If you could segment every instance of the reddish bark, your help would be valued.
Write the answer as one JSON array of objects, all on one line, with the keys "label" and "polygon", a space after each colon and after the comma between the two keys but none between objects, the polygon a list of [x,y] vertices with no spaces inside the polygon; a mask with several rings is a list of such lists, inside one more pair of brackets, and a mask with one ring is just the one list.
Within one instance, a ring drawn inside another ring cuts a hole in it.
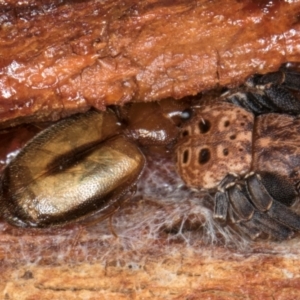
[{"label": "reddish bark", "polygon": [[73,1],[20,1],[10,0],[0,5],[0,20],[1,24],[0,39],[0,115],[2,126],[13,125],[24,121],[54,119],[93,107],[104,109],[106,105],[131,101],[151,101],[169,97],[179,98],[212,88],[218,84],[230,86],[243,82],[246,77],[255,72],[267,72],[277,69],[283,62],[300,60],[299,42],[300,38],[300,29],[298,19],[300,8],[300,1],[247,1],[227,0],[203,1],[171,0]]}]

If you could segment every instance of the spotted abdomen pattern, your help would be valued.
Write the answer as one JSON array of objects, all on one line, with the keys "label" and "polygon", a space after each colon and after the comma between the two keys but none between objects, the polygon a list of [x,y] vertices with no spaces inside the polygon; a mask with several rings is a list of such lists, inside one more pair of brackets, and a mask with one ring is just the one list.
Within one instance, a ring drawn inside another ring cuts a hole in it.
[{"label": "spotted abdomen pattern", "polygon": [[188,186],[200,189],[210,189],[215,188],[228,173],[243,175],[250,171],[252,159],[252,139],[254,123],[254,118],[253,114],[231,104],[223,102],[219,104],[214,102],[213,107],[209,105],[194,108],[190,119],[182,127],[177,148],[177,168],[181,176]]}]

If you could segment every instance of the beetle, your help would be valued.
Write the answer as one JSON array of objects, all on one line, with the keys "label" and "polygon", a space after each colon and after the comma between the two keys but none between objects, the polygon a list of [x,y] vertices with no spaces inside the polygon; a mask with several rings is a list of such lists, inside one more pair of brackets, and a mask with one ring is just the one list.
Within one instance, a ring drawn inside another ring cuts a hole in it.
[{"label": "beetle", "polygon": [[[94,110],[62,120],[43,131],[33,138],[4,169],[0,183],[0,215],[12,225],[23,227],[32,227],[39,228],[63,225],[73,221],[78,221],[98,213],[101,219],[111,215],[133,191],[135,185],[145,166],[145,157],[140,149],[133,140],[138,139],[140,145],[152,145],[169,144],[174,142],[179,130],[174,124],[177,115],[181,113],[183,105],[178,102],[164,101],[160,103],[147,103],[147,116],[143,104],[136,104],[125,109],[109,109],[105,112],[98,112]],[[169,118],[167,114],[171,114],[173,119]]]},{"label": "beetle", "polygon": [[186,108],[187,103],[172,102],[150,103],[145,111],[140,103],[124,109],[109,109],[105,112],[90,111],[85,114],[79,114],[58,122],[34,137],[8,165],[2,174],[0,190],[0,214],[11,224],[22,227],[44,227],[57,226],[84,219],[97,213],[107,217],[115,211],[132,191],[144,168],[146,162],[140,146],[159,145],[169,145],[170,149],[175,152],[177,169],[187,186],[201,190],[205,189],[213,192],[215,202],[214,217],[222,222],[232,222],[252,238],[265,235],[281,240],[291,237],[293,233],[300,230],[300,215],[290,207],[298,201],[300,154],[300,122],[298,116],[300,105],[298,97],[300,73],[282,69],[278,72],[252,76],[240,88],[231,90],[220,98]]}]

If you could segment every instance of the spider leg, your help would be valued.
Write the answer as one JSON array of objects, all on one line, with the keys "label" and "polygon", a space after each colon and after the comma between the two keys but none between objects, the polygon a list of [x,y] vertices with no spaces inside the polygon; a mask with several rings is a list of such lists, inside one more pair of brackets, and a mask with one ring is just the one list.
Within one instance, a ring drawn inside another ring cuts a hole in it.
[{"label": "spider leg", "polygon": [[253,215],[251,219],[245,222],[244,221],[236,223],[236,225],[239,229],[253,240],[265,234],[266,234],[273,239],[278,240],[283,240],[291,238],[295,232],[291,228],[283,224],[272,218],[272,217],[265,213],[260,212],[256,210]]},{"label": "spider leg", "polygon": [[247,236],[251,239],[254,240],[258,238],[263,233],[261,229],[258,228],[257,224],[254,223],[253,220],[251,220],[247,222],[246,223],[242,222],[238,224],[237,225],[240,230]]},{"label": "spider leg", "polygon": [[295,186],[294,185],[287,177],[279,175],[276,173],[265,172],[261,172],[259,176],[260,180],[263,184],[272,197],[283,204],[287,206],[291,206],[297,202],[298,202],[299,198],[298,192]]},{"label": "spider leg", "polygon": [[237,223],[243,221],[247,221],[251,219],[253,215],[254,211],[254,207],[246,196],[240,185],[236,184],[230,184],[230,186],[225,189],[223,189],[215,194],[214,201],[214,215],[213,213],[214,218],[226,222],[228,214],[232,223]]},{"label": "spider leg", "polygon": [[273,199],[268,192],[262,183],[259,176],[260,175],[252,174],[246,179],[247,185],[247,189],[253,203],[256,207],[258,209],[261,211],[265,212],[265,211],[269,210],[272,205],[273,201]]},{"label": "spider leg", "polygon": [[250,77],[243,86],[242,86],[235,92],[226,97],[226,100],[234,104],[242,107],[249,111],[250,111],[257,115],[272,112],[283,113],[295,115],[300,113],[300,99],[298,99],[300,88],[300,73],[282,69],[277,72],[268,73],[264,75],[257,74]]},{"label": "spider leg", "polygon": [[227,96],[227,100],[234,104],[234,105],[242,107],[249,111],[250,111],[257,115],[261,114],[266,113],[271,110],[275,110],[276,106],[262,93],[260,94],[256,93],[244,92],[237,92],[233,94],[231,94],[228,98]]},{"label": "spider leg", "polygon": [[292,210],[279,202],[275,201],[274,202],[272,206],[268,212],[268,215],[272,218],[285,225],[295,230],[300,231],[300,216]]},{"label": "spider leg", "polygon": [[265,233],[272,237],[274,239],[279,240],[283,240],[291,238],[293,236],[294,232],[289,226],[285,226],[284,224],[279,223],[274,219],[267,214],[256,211],[253,217],[252,222]]},{"label": "spider leg", "polygon": [[278,240],[283,240],[291,238],[295,231],[300,231],[300,216],[292,210],[289,206],[293,205],[299,197],[296,189],[292,183],[286,178],[276,174],[262,172],[259,174],[251,173],[242,180],[236,177],[227,179],[220,185],[220,191],[215,194],[215,199],[214,218],[224,222],[228,219],[253,240],[262,235],[266,234],[273,239]]},{"label": "spider leg", "polygon": [[214,213],[213,215],[214,219],[217,219],[221,221],[225,222],[227,218],[228,208],[229,204],[227,194],[223,192],[217,192],[215,196],[215,200]]},{"label": "spider leg", "polygon": [[290,70],[284,68],[280,68],[282,69],[276,72],[271,72],[264,75],[255,75],[254,79],[254,83],[257,85],[262,85],[273,84],[282,85],[282,86],[293,90],[300,91],[300,73]]},{"label": "spider leg", "polygon": [[256,211],[254,214],[252,219],[247,222],[241,222],[237,224],[239,229],[253,240],[254,240],[260,236],[264,233],[276,240],[285,240],[291,238],[295,232],[290,228],[277,222],[270,217],[266,214]]},{"label": "spider leg", "polygon": [[285,86],[293,90],[300,91],[300,83],[299,85],[300,79],[300,73],[291,71],[286,71],[285,74],[285,79],[283,83],[283,86]]},{"label": "spider leg", "polygon": [[238,184],[229,187],[226,191],[231,204],[234,211],[237,215],[238,216],[240,221],[246,221],[250,220],[253,216],[254,212],[254,208],[252,204],[250,202],[245,193],[246,192],[242,190],[242,186]]},{"label": "spider leg", "polygon": [[277,85],[271,85],[270,87],[266,87],[264,90],[265,94],[274,104],[277,108],[274,112],[277,112],[291,114],[299,114],[300,110],[300,102],[287,88]]},{"label": "spider leg", "polygon": [[[250,198],[245,187],[238,184],[235,184],[227,189],[227,193],[231,203],[233,212],[231,215],[233,220],[237,223],[238,227],[243,227],[248,229],[248,234],[251,238],[255,239],[263,233],[265,233],[277,240],[282,240],[290,238],[294,233],[289,224],[282,223],[279,219],[274,216],[262,213],[272,206],[273,201],[269,195],[266,195],[265,190],[261,191],[260,195],[256,195],[256,198],[263,196],[264,197],[261,201],[257,200],[256,202],[260,204],[256,211],[255,206],[250,201],[252,197]],[[278,211],[275,207],[274,211],[277,213]],[[263,208],[262,212],[260,212],[260,208]]]},{"label": "spider leg", "polygon": [[228,195],[225,191],[226,187],[231,185],[237,180],[237,176],[229,173],[224,178],[220,183],[218,187],[219,191],[215,194],[214,201],[214,211],[213,215],[214,219],[218,219],[220,221],[224,222],[227,220],[227,216],[229,213],[229,207],[230,207]]},{"label": "spider leg", "polygon": [[[231,177],[225,178],[219,187],[221,191],[216,192],[215,197],[214,218],[220,221],[225,222],[228,216],[230,221],[237,226],[247,235],[253,240],[257,238],[262,232],[251,220],[253,216],[254,212],[254,208],[247,197],[242,187],[231,182],[230,181],[238,178],[231,176]],[[226,183],[229,185],[226,187]]]},{"label": "spider leg", "polygon": [[[273,188],[274,184],[272,186],[272,177],[276,184],[277,179],[276,175],[272,176],[268,173],[264,174],[268,176],[266,176],[265,180],[262,180],[263,176],[254,173],[246,178],[246,184],[249,195],[253,204],[261,213],[265,212],[270,218],[276,222],[284,225],[296,231],[300,231],[300,216],[287,206],[291,206],[296,201],[297,197],[295,189],[287,180],[286,183],[292,190],[289,194],[285,194],[285,192],[280,190],[280,186]],[[272,195],[270,192],[273,187]]]}]

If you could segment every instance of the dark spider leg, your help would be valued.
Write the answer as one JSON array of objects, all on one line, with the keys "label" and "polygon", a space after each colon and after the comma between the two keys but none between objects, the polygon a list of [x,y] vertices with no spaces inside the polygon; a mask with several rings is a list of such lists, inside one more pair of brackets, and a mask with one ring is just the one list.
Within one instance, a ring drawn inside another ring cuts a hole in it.
[{"label": "dark spider leg", "polygon": [[273,199],[268,192],[260,180],[260,179],[259,175],[255,174],[251,174],[247,179],[246,181],[247,185],[247,189],[253,203],[256,207],[258,209],[263,212],[269,210],[272,205],[273,201]]},{"label": "dark spider leg", "polygon": [[268,73],[264,75],[254,78],[253,83],[257,85],[261,85],[274,84],[281,85],[285,87],[293,90],[300,91],[300,73],[298,72],[286,70],[287,69],[282,68],[281,71]]},{"label": "dark spider leg", "polygon": [[241,186],[237,184],[235,184],[227,189],[227,194],[234,211],[237,214],[241,221],[247,221],[251,219],[254,213],[254,208],[247,197],[246,196],[244,191],[243,191]]},{"label": "dark spider leg", "polygon": [[249,110],[253,112],[253,113],[257,115],[267,113],[270,111],[275,111],[277,110],[277,106],[263,93],[255,93],[247,92],[246,94],[247,100],[247,104],[250,109],[247,110]]},{"label": "dark spider leg", "polygon": [[230,219],[231,223],[236,224],[240,223],[240,221],[241,221],[239,216],[235,212],[232,206],[230,206],[228,207],[228,211],[229,221]]},{"label": "dark spider leg", "polygon": [[[300,216],[286,206],[293,204],[298,197],[296,190],[291,183],[280,176],[275,174],[264,173],[260,174],[256,174],[252,173],[245,178],[245,184],[235,182],[239,179],[232,175],[232,176],[224,179],[219,187],[220,191],[215,194],[215,204],[214,217],[222,221],[226,221],[228,215],[230,220],[240,230],[248,235],[251,239],[255,239],[264,233],[276,240],[284,240],[292,237],[295,231],[300,231]],[[289,197],[278,200],[272,196],[269,190],[274,194],[282,192]]]},{"label": "dark spider leg", "polygon": [[245,93],[239,92],[237,92],[235,93],[225,97],[226,101],[227,101],[237,106],[242,107],[249,110],[251,109],[247,107],[245,103],[247,103],[247,98]]},{"label": "dark spider leg", "polygon": [[251,219],[247,221],[241,221],[239,217],[235,212],[231,206],[228,211],[229,213],[230,219],[237,227],[239,229],[254,241],[256,239],[264,233],[276,240],[283,240],[291,238],[293,236],[294,232],[292,229],[285,225],[278,222],[267,214],[260,212],[256,210],[253,214]]},{"label": "dark spider leg", "polygon": [[[265,185],[262,180],[262,177],[256,174],[252,174],[246,178],[246,183],[248,192],[253,203],[259,211],[264,212],[275,221],[285,225],[295,230],[300,231],[300,215],[297,214],[286,206],[293,204],[297,198],[296,192],[293,191],[286,195],[283,190],[283,195],[285,195],[283,201],[279,200],[271,195],[268,189],[268,186],[275,186],[271,184],[273,178],[273,182],[277,180],[276,175],[272,174],[273,176],[269,173],[264,174],[269,176],[269,180],[264,180],[269,184]],[[276,186],[276,191],[278,194],[278,186]],[[286,182],[289,186],[293,187],[291,184]],[[280,193],[282,196],[282,191]],[[282,185],[282,183],[279,184]]]},{"label": "dark spider leg", "polygon": [[215,196],[215,201],[214,212],[213,216],[214,218],[224,222],[226,221],[229,203],[228,204],[228,199],[226,193],[222,192],[217,192]]},{"label": "dark spider leg", "polygon": [[263,93],[249,93],[251,92],[247,93],[248,97],[249,100],[254,99],[255,99],[256,102],[259,102],[262,107],[260,110],[253,111],[253,113],[257,115],[265,113],[278,111],[278,108],[272,100],[267,96]]},{"label": "dark spider leg", "polygon": [[259,179],[272,197],[283,204],[287,206],[291,206],[299,200],[299,196],[296,188],[292,182],[287,178],[276,173],[265,172],[261,172],[259,176]]},{"label": "dark spider leg", "polygon": [[300,113],[300,99],[298,100],[287,88],[277,85],[270,85],[269,87],[265,87],[262,89],[253,90],[250,92],[248,91],[235,93],[226,97],[226,100],[249,111],[250,111],[256,115],[273,112],[290,114],[294,115]]},{"label": "dark spider leg", "polygon": [[297,91],[300,91],[300,73],[296,72],[284,72],[285,74],[285,80],[283,84],[283,86],[284,86]]},{"label": "dark spider leg", "polygon": [[256,101],[256,97],[252,93],[244,92],[238,92],[231,95],[226,98],[227,100],[228,101],[237,106],[243,107],[244,108],[249,111],[253,112],[255,114],[259,114],[263,113],[265,109],[264,108],[259,102],[260,101]]},{"label": "dark spider leg", "polygon": [[264,93],[260,91],[259,93],[247,92],[238,92],[231,95],[226,98],[229,102],[237,106],[243,107],[245,109],[255,114],[256,115],[264,114],[265,113],[278,111],[278,107],[273,103],[271,99],[267,97]]},{"label": "dark spider leg", "polygon": [[263,103],[267,101],[262,101],[262,98],[266,98],[263,94],[261,95],[257,93],[254,94],[249,92],[244,93],[246,97],[246,101],[244,102],[247,107],[249,111],[253,112],[255,114],[260,114],[265,113],[268,111],[268,107],[265,107]]},{"label": "dark spider leg", "polygon": [[295,115],[300,113],[300,99],[294,96],[295,91],[300,91],[300,73],[284,71],[279,71],[277,72],[270,73],[263,75],[253,75],[246,81],[245,85],[238,89],[238,91],[226,97],[226,100],[234,104],[242,107],[249,111],[250,111],[257,115],[271,112],[284,113]]},{"label": "dark spider leg", "polygon": [[253,87],[261,85],[262,86],[264,86],[272,84],[277,84],[279,85],[283,83],[285,79],[285,73],[281,71],[276,71],[278,72],[270,72],[263,75],[261,75],[257,74],[251,77],[250,78],[247,82],[248,85]]},{"label": "dark spider leg", "polygon": [[293,236],[294,232],[292,229],[278,222],[266,214],[258,211],[256,211],[253,216],[252,223],[253,221],[254,226],[256,226],[262,230],[262,232],[264,232],[277,240],[283,240],[291,238]]},{"label": "dark spider leg", "polygon": [[271,87],[265,89],[264,92],[277,107],[279,109],[276,112],[291,114],[298,114],[300,111],[300,100],[296,99],[294,95],[285,88],[281,86],[273,85],[269,86]]},{"label": "dark spider leg", "polygon": [[224,178],[220,183],[218,189],[220,190],[215,194],[214,201],[214,212],[213,216],[214,218],[224,222],[226,221],[228,212],[229,205],[229,201],[227,193],[225,191],[226,187],[231,184],[235,182],[237,179],[236,175],[231,174],[227,174]]},{"label": "dark spider leg", "polygon": [[257,224],[256,224],[251,220],[247,222],[242,222],[237,224],[237,227],[246,235],[251,239],[253,240],[257,239],[262,233],[262,230],[257,227]]},{"label": "dark spider leg", "polygon": [[245,221],[250,220],[252,216],[254,211],[252,205],[246,197],[242,191],[240,186],[234,184],[225,190],[219,191],[215,194],[214,201],[215,204],[213,217],[221,221],[227,221],[227,214],[232,223],[237,223],[241,221]]},{"label": "dark spider leg", "polygon": [[234,174],[230,173],[226,175],[219,184],[218,189],[219,190],[223,192],[224,192],[226,188],[230,185],[231,185],[236,182],[236,180],[239,178]]},{"label": "dark spider leg", "polygon": [[277,111],[285,113],[298,114],[300,111],[300,101],[288,90],[293,90],[300,91],[300,73],[296,72],[291,72],[282,69],[281,71],[268,73],[262,76],[259,76],[253,79],[254,87],[257,87],[263,89],[265,93],[274,104],[277,108],[276,112]]},{"label": "dark spider leg", "polygon": [[295,230],[300,231],[300,216],[292,210],[279,202],[275,200],[272,206],[268,212],[268,215],[279,222]]},{"label": "dark spider leg", "polygon": [[261,213],[255,209],[248,198],[246,189],[241,186],[237,184],[227,189],[228,196],[232,205],[232,221],[236,222],[238,227],[242,227],[242,229],[248,229],[248,235],[252,238],[256,238],[263,232],[269,235],[278,240],[283,240],[291,237],[293,233],[291,229],[284,225],[279,223],[274,220],[269,216]]}]

